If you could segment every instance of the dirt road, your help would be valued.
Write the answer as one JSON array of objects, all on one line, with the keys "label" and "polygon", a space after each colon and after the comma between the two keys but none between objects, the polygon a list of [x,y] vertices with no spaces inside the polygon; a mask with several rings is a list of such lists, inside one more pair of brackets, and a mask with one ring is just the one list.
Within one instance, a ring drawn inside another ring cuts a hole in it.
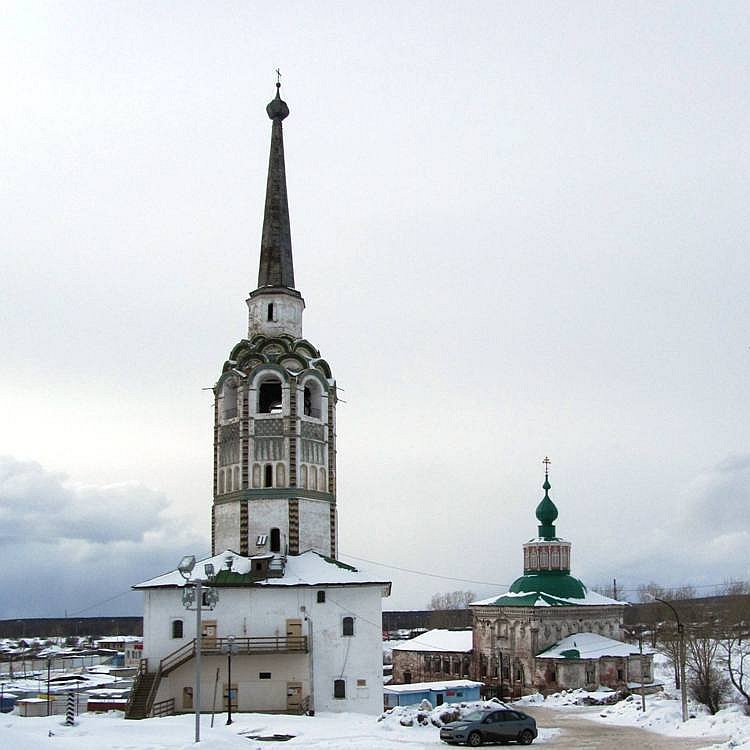
[{"label": "dirt road", "polygon": [[696,750],[710,746],[729,738],[705,738],[699,739],[673,738],[654,733],[636,727],[610,726],[583,718],[580,713],[595,711],[599,709],[560,710],[538,707],[524,707],[523,711],[534,717],[537,721],[539,727],[557,727],[562,731],[544,745],[553,748],[569,748],[577,750],[592,750],[617,748],[617,750]]}]

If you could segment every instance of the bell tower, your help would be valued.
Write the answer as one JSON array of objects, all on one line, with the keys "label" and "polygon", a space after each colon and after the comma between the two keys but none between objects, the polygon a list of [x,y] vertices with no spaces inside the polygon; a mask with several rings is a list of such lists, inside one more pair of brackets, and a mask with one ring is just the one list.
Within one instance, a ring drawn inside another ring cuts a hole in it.
[{"label": "bell tower", "polygon": [[245,556],[265,553],[297,555],[311,548],[335,559],[337,550],[335,416],[337,387],[328,363],[302,334],[303,297],[295,287],[284,155],[282,122],[289,114],[289,108],[280,96],[280,82],[275,97],[265,109],[272,122],[270,153],[257,288],[247,298],[249,319],[247,336],[233,347],[213,390],[215,398],[214,441],[214,497],[212,513],[212,546],[214,555],[228,548]]}]

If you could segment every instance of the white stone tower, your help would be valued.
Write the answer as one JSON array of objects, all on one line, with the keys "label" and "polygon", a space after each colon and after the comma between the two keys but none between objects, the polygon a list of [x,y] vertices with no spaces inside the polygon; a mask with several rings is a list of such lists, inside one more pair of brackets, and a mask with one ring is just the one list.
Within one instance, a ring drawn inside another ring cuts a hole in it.
[{"label": "white stone tower", "polygon": [[297,555],[311,548],[335,559],[337,552],[335,420],[336,386],[330,368],[317,349],[302,337],[302,314],[305,304],[300,292],[295,289],[284,159],[282,121],[290,112],[285,102],[281,101],[278,82],[276,97],[266,108],[272,123],[272,132],[258,282],[247,301],[249,312],[248,336],[233,347],[215,387],[214,463],[214,499],[212,517],[212,545],[214,555],[228,548],[244,555],[269,553]]}]

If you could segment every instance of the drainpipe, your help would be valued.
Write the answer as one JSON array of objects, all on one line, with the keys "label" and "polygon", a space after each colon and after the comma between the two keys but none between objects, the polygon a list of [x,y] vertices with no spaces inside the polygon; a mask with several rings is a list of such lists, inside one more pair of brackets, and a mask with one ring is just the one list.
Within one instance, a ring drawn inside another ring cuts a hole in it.
[{"label": "drainpipe", "polygon": [[313,626],[313,621],[306,612],[306,608],[303,604],[300,609],[304,614],[304,618],[308,625],[309,660],[310,672],[310,704],[307,715],[314,716],[315,712],[314,689],[314,682],[315,676],[314,665]]}]

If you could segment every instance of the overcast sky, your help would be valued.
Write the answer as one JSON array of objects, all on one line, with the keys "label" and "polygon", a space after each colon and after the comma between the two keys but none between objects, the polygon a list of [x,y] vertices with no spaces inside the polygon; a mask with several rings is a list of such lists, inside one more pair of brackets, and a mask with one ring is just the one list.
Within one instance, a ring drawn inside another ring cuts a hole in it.
[{"label": "overcast sky", "polygon": [[212,386],[232,346],[247,333],[245,298],[256,282],[270,131],[265,105],[273,97],[277,65],[291,113],[284,126],[296,282],[306,301],[305,334],[330,362],[343,393],[338,412],[339,542],[341,554],[441,577],[437,578],[368,565],[395,583],[385,608],[423,608],[434,592],[470,588],[483,597],[500,591],[522,572],[521,544],[535,534],[545,454],[551,457],[552,496],[559,509],[558,532],[573,542],[573,572],[591,586],[617,580],[626,597],[644,581],[702,586],[750,577],[749,308],[749,150],[750,11],[746,2],[387,3],[383,2],[30,2],[4,3],[0,28],[0,395],[0,560],[4,578],[0,617],[140,614],[140,599],[129,586],[173,567],[183,554],[210,552],[212,454]]}]

